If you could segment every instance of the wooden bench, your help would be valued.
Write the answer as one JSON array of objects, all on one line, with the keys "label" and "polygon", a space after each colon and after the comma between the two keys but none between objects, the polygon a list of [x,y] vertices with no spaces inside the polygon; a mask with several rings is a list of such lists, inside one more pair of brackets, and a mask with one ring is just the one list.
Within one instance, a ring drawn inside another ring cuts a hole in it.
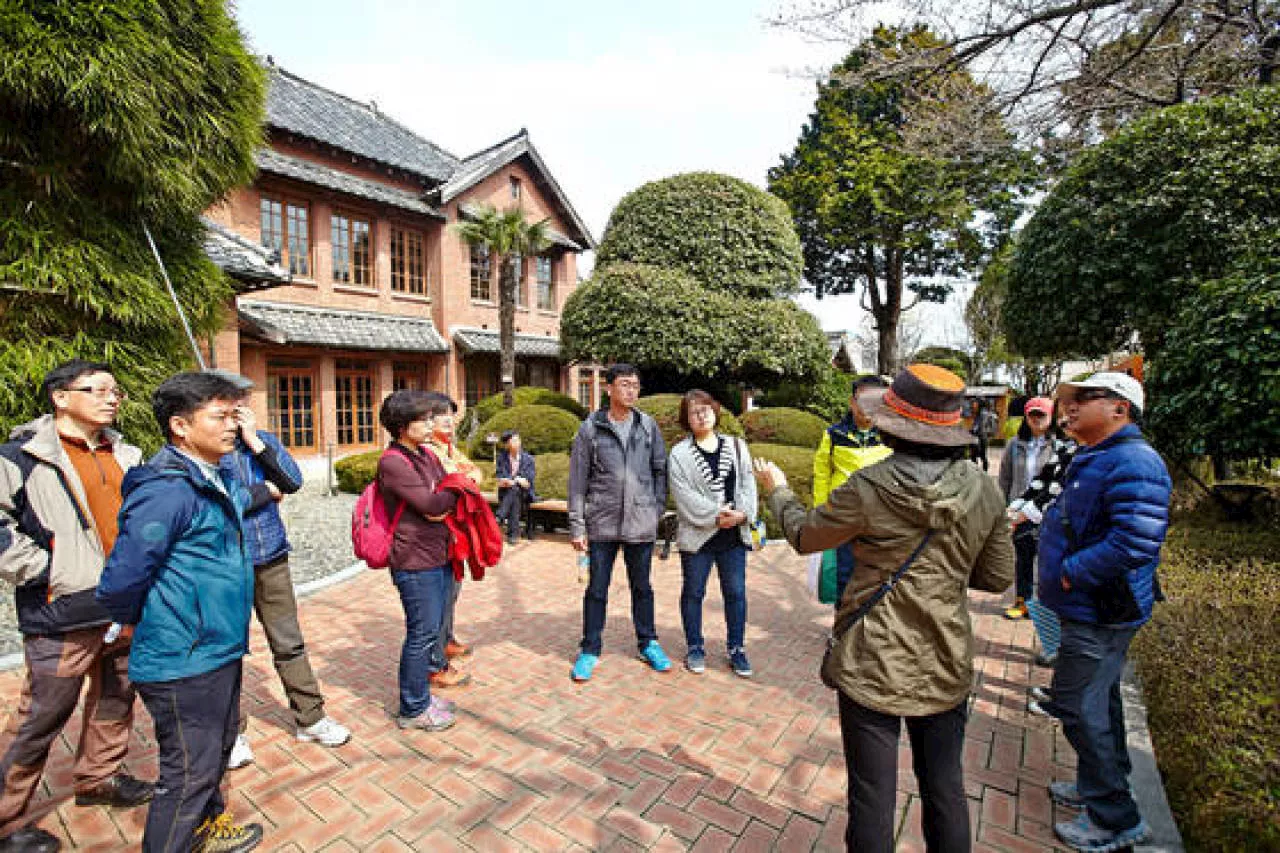
[{"label": "wooden bench", "polygon": [[[526,538],[532,539],[536,529],[539,525],[545,533],[549,533],[561,528],[567,528],[568,500],[549,498],[543,498],[526,506],[525,525]],[[659,549],[659,558],[664,560],[669,557],[672,543],[675,538],[677,526],[676,514],[672,511],[666,511],[659,523],[658,538],[661,542]],[[496,509],[499,503],[497,492],[483,492],[484,496],[490,505]]]}]

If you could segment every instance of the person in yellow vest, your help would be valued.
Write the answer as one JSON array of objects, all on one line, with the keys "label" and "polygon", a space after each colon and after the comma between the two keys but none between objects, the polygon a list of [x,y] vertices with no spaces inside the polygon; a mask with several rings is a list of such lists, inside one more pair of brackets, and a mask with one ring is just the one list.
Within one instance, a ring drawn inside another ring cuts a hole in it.
[{"label": "person in yellow vest", "polygon": [[[854,380],[849,401],[849,411],[843,418],[826,429],[814,457],[813,505],[818,506],[827,502],[829,494],[845,482],[854,472],[874,464],[891,455],[892,451],[881,442],[879,434],[859,401],[863,394],[877,396],[889,385],[884,378],[876,375],[867,375]],[[836,569],[836,592],[835,601],[837,608],[846,583],[853,572],[854,562],[852,543],[845,543],[835,549]]]}]

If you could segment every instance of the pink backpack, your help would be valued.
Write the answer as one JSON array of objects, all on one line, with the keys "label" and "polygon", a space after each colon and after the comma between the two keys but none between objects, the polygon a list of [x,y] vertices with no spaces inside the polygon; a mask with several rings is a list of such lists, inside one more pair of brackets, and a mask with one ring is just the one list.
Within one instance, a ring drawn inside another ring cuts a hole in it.
[{"label": "pink backpack", "polygon": [[363,490],[352,511],[351,525],[353,550],[356,557],[365,561],[369,569],[386,569],[389,565],[390,553],[395,531],[406,506],[405,502],[401,502],[393,517],[389,518],[376,476]]}]

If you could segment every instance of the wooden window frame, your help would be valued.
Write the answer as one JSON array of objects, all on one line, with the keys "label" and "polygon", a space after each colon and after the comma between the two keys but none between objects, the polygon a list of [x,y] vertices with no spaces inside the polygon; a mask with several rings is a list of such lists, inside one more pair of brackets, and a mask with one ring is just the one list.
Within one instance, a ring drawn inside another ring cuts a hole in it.
[{"label": "wooden window frame", "polygon": [[[334,389],[335,421],[335,441],[340,447],[347,448],[369,447],[376,444],[378,437],[378,425],[376,419],[376,404],[378,399],[377,374],[374,362],[350,361],[360,367],[341,366],[346,359],[338,359],[335,363]],[[357,401],[358,385],[351,385],[351,407],[349,411],[344,410],[344,380],[354,383],[361,379],[367,379],[369,384],[368,407],[366,412],[367,424],[361,417],[362,413]],[[343,441],[344,430],[349,432],[351,441]],[[344,426],[344,412],[350,423]],[[362,432],[366,433],[367,439],[362,436]]]},{"label": "wooden window frame", "polygon": [[[330,221],[332,267],[331,276],[333,283],[337,285],[369,289],[376,289],[374,234],[372,217],[352,211],[336,210],[331,213]],[[358,264],[358,234],[362,230],[365,235],[364,265]]]},{"label": "wooden window frame", "polygon": [[[314,267],[311,256],[313,241],[311,237],[312,218],[308,202],[279,194],[266,192],[260,194],[259,214],[260,228],[260,245],[279,252],[281,265],[287,268],[292,275],[308,279],[312,277]],[[277,205],[277,210],[272,217],[279,228],[271,228],[270,235],[264,226],[266,220],[264,206],[269,204]],[[305,227],[298,228],[298,213],[302,214]]]},{"label": "wooden window frame", "polygon": [[471,245],[469,249],[470,279],[470,295],[472,300],[478,301],[493,302],[493,295],[491,291],[490,274],[491,254],[487,246],[477,245]]},{"label": "wooden window frame", "polygon": [[[552,312],[556,311],[555,264],[554,259],[547,255],[538,255],[536,262],[536,281],[537,295],[536,306],[538,310]],[[545,281],[543,277],[544,264],[546,272]]]},{"label": "wooden window frame", "polygon": [[[267,383],[268,429],[279,437],[286,448],[293,450],[317,450],[319,442],[319,422],[318,375],[314,366],[273,366],[269,363],[267,367]],[[296,396],[290,384],[291,379],[305,379],[308,383],[310,402],[310,409],[289,407],[288,411],[289,426],[284,426],[281,415],[286,410],[279,407],[279,383],[283,381],[287,385],[286,399],[292,400]],[[311,432],[311,444],[293,442],[300,430],[291,423],[303,412],[310,414],[310,427],[301,430]]]},{"label": "wooden window frame", "polygon": [[422,232],[408,228],[393,225],[390,230],[390,280],[391,290],[396,293],[415,296],[427,296],[428,277],[426,273],[426,242]]}]

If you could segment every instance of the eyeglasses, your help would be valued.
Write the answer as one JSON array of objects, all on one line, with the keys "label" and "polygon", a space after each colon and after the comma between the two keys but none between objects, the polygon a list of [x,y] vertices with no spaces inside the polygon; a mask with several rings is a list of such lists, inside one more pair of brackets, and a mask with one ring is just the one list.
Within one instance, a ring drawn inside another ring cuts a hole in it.
[{"label": "eyeglasses", "polygon": [[1079,404],[1084,404],[1095,400],[1112,398],[1112,392],[1104,389],[1086,389],[1079,392],[1073,397],[1072,402]]},{"label": "eyeglasses", "polygon": [[620,389],[631,390],[639,390],[641,384],[637,381],[631,380],[615,380],[614,385]]},{"label": "eyeglasses", "polygon": [[67,388],[66,390],[76,392],[87,393],[98,399],[107,399],[113,396],[120,402],[125,402],[128,398],[127,392],[117,387],[97,387],[83,386]]},{"label": "eyeglasses", "polygon": [[1037,419],[1043,418],[1047,418],[1048,414],[1044,412],[1036,410],[1038,411],[1032,411],[1027,413],[1027,417]]}]

